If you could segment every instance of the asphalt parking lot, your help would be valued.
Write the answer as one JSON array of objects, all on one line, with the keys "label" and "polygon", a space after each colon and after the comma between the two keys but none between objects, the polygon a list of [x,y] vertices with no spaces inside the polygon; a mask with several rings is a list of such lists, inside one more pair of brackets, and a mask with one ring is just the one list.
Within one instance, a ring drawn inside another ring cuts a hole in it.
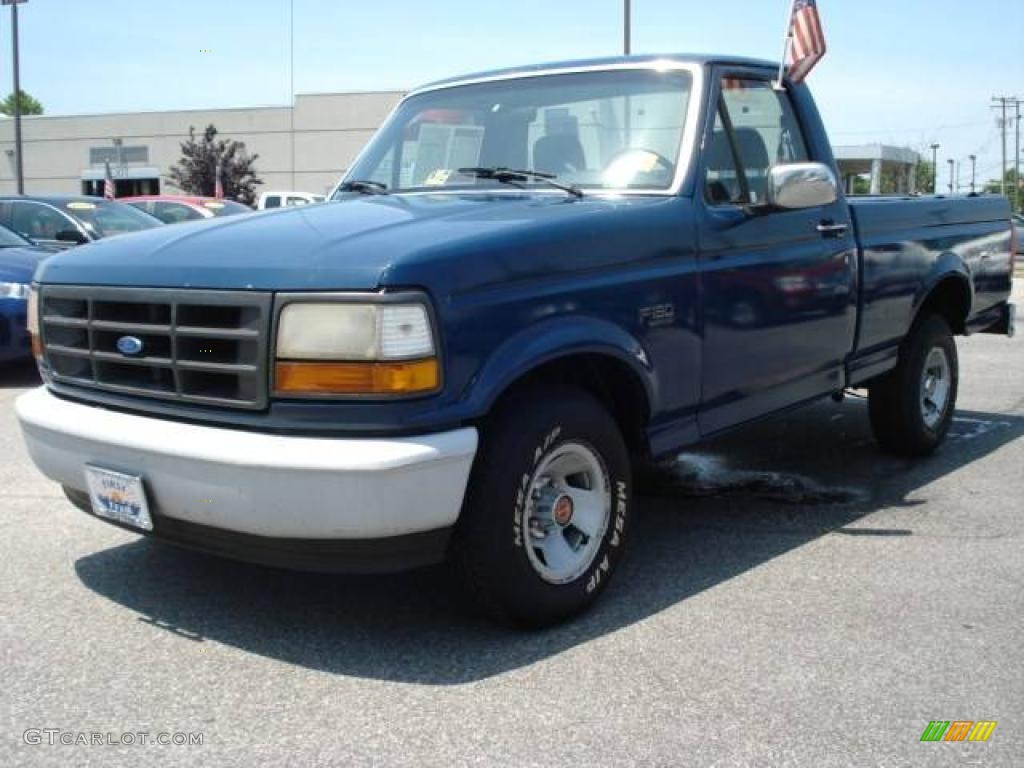
[{"label": "asphalt parking lot", "polygon": [[[1020,766],[1024,755],[1024,551],[1024,341],[977,336],[960,342],[962,381],[958,416],[950,442],[931,460],[915,463],[880,456],[870,438],[863,400],[827,403],[785,420],[775,420],[684,456],[677,475],[645,498],[632,556],[598,610],[567,626],[536,634],[511,633],[468,616],[442,569],[386,578],[325,577],[276,571],[180,552],[109,527],[78,512],[28,462],[13,415],[13,399],[35,382],[30,367],[0,373],[0,495],[3,499],[0,646],[3,652],[0,765],[140,765],[158,759],[169,764],[428,765]],[[202,746],[24,744],[28,728],[95,733],[203,733]],[[930,720],[998,720],[988,744],[919,742]]]}]

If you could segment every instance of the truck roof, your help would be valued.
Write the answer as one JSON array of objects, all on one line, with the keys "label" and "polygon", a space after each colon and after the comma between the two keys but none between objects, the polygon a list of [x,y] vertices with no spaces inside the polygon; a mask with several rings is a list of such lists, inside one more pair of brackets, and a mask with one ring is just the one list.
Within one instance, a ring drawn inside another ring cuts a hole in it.
[{"label": "truck roof", "polygon": [[582,68],[612,67],[624,64],[652,64],[661,61],[684,62],[703,66],[714,65],[730,65],[777,69],[779,65],[775,62],[731,55],[673,53],[675,54],[653,54],[610,57],[553,62],[470,73],[425,84],[413,90],[412,93],[467,81],[484,80],[494,77],[525,76],[539,74],[549,71]]}]

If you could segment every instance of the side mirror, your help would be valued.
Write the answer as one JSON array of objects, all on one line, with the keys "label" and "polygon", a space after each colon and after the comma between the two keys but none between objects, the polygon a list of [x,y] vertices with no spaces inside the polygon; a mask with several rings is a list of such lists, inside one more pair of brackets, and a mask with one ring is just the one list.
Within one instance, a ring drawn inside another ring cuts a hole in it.
[{"label": "side mirror", "polygon": [[839,197],[838,181],[832,169],[821,163],[795,163],[773,166],[769,172],[766,202],[768,206],[786,210],[794,210],[821,207],[834,203]]},{"label": "side mirror", "polygon": [[88,242],[88,238],[84,234],[77,230],[73,229],[58,231],[55,236],[55,240],[59,242],[69,243],[77,245],[83,244]]}]

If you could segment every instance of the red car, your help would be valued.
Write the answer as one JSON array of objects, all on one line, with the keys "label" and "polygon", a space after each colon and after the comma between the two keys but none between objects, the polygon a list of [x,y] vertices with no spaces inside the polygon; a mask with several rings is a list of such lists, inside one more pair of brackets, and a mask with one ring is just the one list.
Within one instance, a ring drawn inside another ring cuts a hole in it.
[{"label": "red car", "polygon": [[168,224],[232,215],[251,212],[250,208],[242,204],[224,199],[204,197],[162,195],[119,198],[118,202],[128,204],[153,216]]}]

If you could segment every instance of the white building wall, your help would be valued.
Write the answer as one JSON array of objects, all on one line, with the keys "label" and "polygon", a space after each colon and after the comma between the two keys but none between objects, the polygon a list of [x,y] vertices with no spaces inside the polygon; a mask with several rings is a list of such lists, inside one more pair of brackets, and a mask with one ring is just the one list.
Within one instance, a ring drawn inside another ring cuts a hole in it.
[{"label": "white building wall", "polygon": [[[113,146],[113,138],[122,139],[124,146],[148,146],[148,162],[126,163],[127,168],[142,166],[158,168],[162,192],[175,193],[165,176],[180,157],[180,144],[187,136],[190,125],[199,133],[209,124],[215,124],[221,136],[245,142],[248,152],[257,154],[256,171],[265,184],[260,189],[292,189],[321,193],[330,189],[401,97],[400,92],[298,95],[294,110],[288,107],[183,111],[72,116],[35,116],[23,118],[25,192],[29,194],[82,192],[82,172],[98,168],[90,165],[90,148]],[[16,192],[12,119],[1,119],[0,124],[0,194]],[[293,147],[292,124],[295,130]]]}]

